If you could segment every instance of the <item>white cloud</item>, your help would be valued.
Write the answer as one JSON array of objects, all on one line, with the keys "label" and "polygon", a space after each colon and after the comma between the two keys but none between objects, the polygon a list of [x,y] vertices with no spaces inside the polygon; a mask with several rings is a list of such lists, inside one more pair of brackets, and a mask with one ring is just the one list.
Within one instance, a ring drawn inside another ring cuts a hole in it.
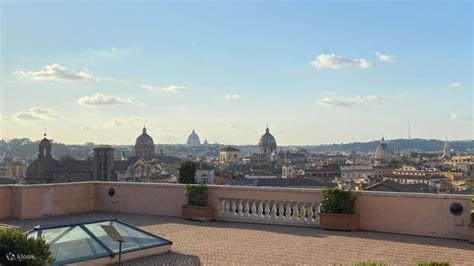
[{"label": "white cloud", "polygon": [[114,119],[104,123],[104,125],[102,126],[106,127],[123,126],[131,126],[135,124],[132,121],[128,120],[122,120]]},{"label": "white cloud", "polygon": [[465,115],[457,113],[453,113],[450,115],[450,119],[452,120],[465,121],[473,121],[473,117],[469,115]]},{"label": "white cloud", "polygon": [[84,96],[79,99],[78,98],[78,103],[85,106],[108,105],[116,105],[121,104],[132,103],[134,102],[130,99],[124,99],[116,97],[108,96],[98,93],[95,94],[91,96]]},{"label": "white cloud", "polygon": [[319,54],[314,60],[310,62],[313,66],[319,69],[325,68],[334,69],[339,69],[352,66],[364,69],[372,67],[372,63],[365,59],[354,59],[346,58],[332,54],[331,55],[327,54]]},{"label": "white cloud", "polygon": [[154,92],[176,93],[179,93],[187,89],[187,87],[174,85],[164,86],[143,85],[142,85],[141,87],[149,91]]},{"label": "white cloud", "polygon": [[449,84],[449,87],[452,88],[459,88],[463,87],[463,84],[459,82],[453,82]]},{"label": "white cloud", "polygon": [[23,112],[19,112],[13,115],[16,119],[25,120],[45,120],[58,119],[57,112],[54,110],[50,109],[46,109],[39,107],[33,107],[35,108],[31,108],[29,111]]},{"label": "white cloud", "polygon": [[371,105],[377,104],[383,102],[384,98],[384,97],[372,95],[367,95],[369,96],[361,96],[347,97],[331,96],[327,96],[320,99],[316,102],[319,104],[326,107],[335,106],[351,107],[352,106],[372,104]]},{"label": "white cloud", "polygon": [[86,70],[78,72],[74,72],[69,70],[65,67],[58,64],[59,63],[55,63],[50,65],[44,65],[40,70],[36,71],[26,71],[20,70],[13,73],[14,76],[25,77],[30,78],[34,80],[57,80],[80,81],[101,81],[101,79],[92,75],[91,73]]},{"label": "white cloud", "polygon": [[113,48],[107,49],[87,49],[85,53],[88,54],[90,54],[96,56],[112,57],[113,56],[123,56],[130,55],[132,51],[131,49],[126,49],[111,47]]},{"label": "white cloud", "polygon": [[238,100],[243,98],[243,96],[236,94],[226,94],[224,97],[225,100]]},{"label": "white cloud", "polygon": [[233,130],[238,130],[241,128],[232,124],[227,124],[227,128]]},{"label": "white cloud", "polygon": [[395,56],[381,53],[377,52],[376,51],[376,55],[379,61],[386,62],[391,62],[395,60]]}]

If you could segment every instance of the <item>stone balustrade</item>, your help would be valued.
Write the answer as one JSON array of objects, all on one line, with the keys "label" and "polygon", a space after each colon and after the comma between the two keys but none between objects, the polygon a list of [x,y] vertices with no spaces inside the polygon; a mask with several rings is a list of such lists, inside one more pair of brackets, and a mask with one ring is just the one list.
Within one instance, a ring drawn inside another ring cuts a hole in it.
[{"label": "stone balustrade", "polygon": [[319,226],[319,204],[315,203],[301,202],[273,201],[248,199],[236,199],[224,198],[219,200],[218,217],[219,220],[271,224],[299,225],[300,226]]}]

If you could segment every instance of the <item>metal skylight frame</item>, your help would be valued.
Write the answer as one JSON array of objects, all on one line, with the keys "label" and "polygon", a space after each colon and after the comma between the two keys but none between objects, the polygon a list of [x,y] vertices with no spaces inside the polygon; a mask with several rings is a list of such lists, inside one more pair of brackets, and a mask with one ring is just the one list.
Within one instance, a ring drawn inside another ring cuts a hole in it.
[{"label": "metal skylight frame", "polygon": [[[101,258],[109,256],[112,258],[119,254],[115,252],[105,243],[90,230],[85,226],[92,224],[106,222],[115,222],[131,229],[137,231],[155,239],[160,242],[155,244],[150,244],[143,247],[137,246],[139,247],[129,248],[125,250],[122,250],[122,254],[136,251],[151,248],[167,245],[172,245],[172,241],[165,239],[150,233],[137,227],[116,218],[110,217],[102,217],[100,218],[83,219],[76,221],[55,223],[43,225],[37,225],[32,229],[26,232],[27,235],[37,233],[35,237],[43,237],[43,231],[45,230],[63,228],[67,228],[66,231],[70,231],[77,227],[83,230],[86,234],[103,248],[108,254],[104,256],[102,255],[98,255],[82,259],[75,258],[68,260],[63,260],[59,263],[66,264],[84,261]],[[63,231],[60,236],[55,238],[59,239],[65,235]],[[53,266],[56,262],[53,262]]]}]

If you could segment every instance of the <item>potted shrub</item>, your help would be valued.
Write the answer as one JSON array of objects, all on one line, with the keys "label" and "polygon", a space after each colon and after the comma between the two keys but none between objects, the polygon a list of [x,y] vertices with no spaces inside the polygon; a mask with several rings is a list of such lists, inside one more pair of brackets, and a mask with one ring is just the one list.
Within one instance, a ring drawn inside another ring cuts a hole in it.
[{"label": "potted shrub", "polygon": [[215,208],[207,205],[208,197],[208,187],[204,184],[195,185],[193,184],[187,184],[185,188],[185,193],[187,200],[187,204],[182,206],[182,214],[185,219],[203,221],[207,222],[208,221],[215,220],[217,216]]},{"label": "potted shrub", "polygon": [[49,244],[42,238],[30,238],[19,229],[17,228],[0,228],[0,265],[45,265],[53,262],[54,260],[49,248]]},{"label": "potted shrub", "polygon": [[323,189],[323,197],[320,209],[320,227],[324,229],[334,230],[355,231],[359,229],[359,214],[355,213],[356,196],[353,192],[344,190],[337,188],[332,189]]}]

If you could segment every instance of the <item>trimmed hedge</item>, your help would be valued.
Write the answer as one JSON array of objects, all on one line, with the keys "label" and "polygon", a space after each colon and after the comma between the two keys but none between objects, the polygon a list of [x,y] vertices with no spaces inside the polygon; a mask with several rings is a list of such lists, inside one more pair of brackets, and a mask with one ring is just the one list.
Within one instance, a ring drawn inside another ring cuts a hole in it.
[{"label": "trimmed hedge", "polygon": [[321,212],[328,213],[352,214],[356,213],[355,212],[356,195],[350,191],[345,191],[341,189],[337,188],[330,189],[328,188],[323,190],[323,198],[321,204]]},{"label": "trimmed hedge", "polygon": [[207,206],[208,196],[208,187],[204,184],[200,184],[196,185],[192,184],[187,184],[185,188],[185,194],[187,198],[187,205],[194,206]]}]

